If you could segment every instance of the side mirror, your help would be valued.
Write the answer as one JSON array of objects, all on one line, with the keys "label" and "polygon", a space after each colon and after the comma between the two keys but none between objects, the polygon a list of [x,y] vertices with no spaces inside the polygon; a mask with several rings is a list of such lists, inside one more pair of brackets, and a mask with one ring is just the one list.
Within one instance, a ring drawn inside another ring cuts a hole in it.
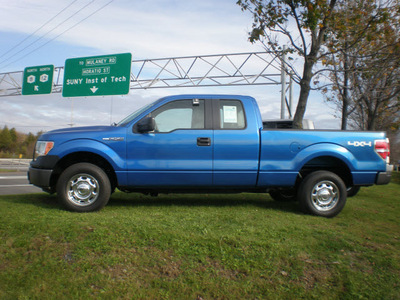
[{"label": "side mirror", "polygon": [[137,123],[137,131],[140,133],[147,133],[155,130],[155,121],[153,117],[145,117]]}]

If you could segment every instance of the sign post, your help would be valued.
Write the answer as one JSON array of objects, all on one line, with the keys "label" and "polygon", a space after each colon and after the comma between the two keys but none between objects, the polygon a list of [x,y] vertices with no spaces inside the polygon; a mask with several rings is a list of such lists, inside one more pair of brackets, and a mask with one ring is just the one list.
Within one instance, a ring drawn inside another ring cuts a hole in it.
[{"label": "sign post", "polygon": [[116,95],[129,94],[131,66],[132,57],[131,53],[125,53],[123,54],[116,54],[100,56],[67,59],[65,63],[63,87],[62,93],[63,97],[95,96]]},{"label": "sign post", "polygon": [[42,66],[28,67],[24,69],[23,77],[22,94],[25,95],[46,94],[50,94],[52,91],[53,79],[54,69],[54,65],[46,65]]}]

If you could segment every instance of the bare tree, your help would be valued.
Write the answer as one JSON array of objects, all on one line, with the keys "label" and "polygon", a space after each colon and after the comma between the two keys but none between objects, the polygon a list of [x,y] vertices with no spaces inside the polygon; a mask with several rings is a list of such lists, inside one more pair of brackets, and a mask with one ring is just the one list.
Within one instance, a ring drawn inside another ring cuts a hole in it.
[{"label": "bare tree", "polygon": [[330,75],[333,85],[332,91],[328,100],[334,101],[342,113],[342,129],[346,129],[349,121],[351,121],[351,126],[358,129],[369,130],[382,129],[386,130],[398,122],[400,85],[400,29],[399,22],[400,2],[396,1],[358,0],[347,0],[339,4],[333,13],[336,25],[332,24],[333,31],[329,37],[327,45],[331,53],[324,61],[325,65],[330,68]]},{"label": "bare tree", "polygon": [[294,117],[294,127],[300,128],[304,116],[313,78],[315,74],[313,69],[316,65],[326,53],[325,50],[326,36],[330,30],[329,26],[337,0],[329,0],[317,1],[305,0],[301,1],[295,0],[238,0],[237,3],[245,11],[250,11],[253,16],[253,28],[249,38],[251,42],[261,41],[267,49],[272,51],[279,55],[283,52],[283,44],[287,45],[287,52],[294,54],[301,58],[303,62],[303,67],[302,71],[298,71],[294,64],[287,64],[287,68],[290,68],[294,75],[294,79],[300,86],[300,93],[296,110]]}]

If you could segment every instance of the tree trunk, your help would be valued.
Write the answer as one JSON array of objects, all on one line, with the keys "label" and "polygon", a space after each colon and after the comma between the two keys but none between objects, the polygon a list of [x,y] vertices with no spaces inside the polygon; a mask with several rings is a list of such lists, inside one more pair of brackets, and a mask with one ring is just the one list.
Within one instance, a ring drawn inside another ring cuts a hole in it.
[{"label": "tree trunk", "polygon": [[312,76],[312,70],[314,63],[315,62],[311,59],[307,58],[304,67],[302,79],[300,83],[300,93],[298,102],[296,110],[293,121],[293,128],[302,128],[302,123],[306,108],[308,97],[310,92],[310,88]]},{"label": "tree trunk", "polygon": [[341,126],[341,130],[345,130],[347,129],[348,113],[348,101],[344,96],[343,100],[342,117]]},{"label": "tree trunk", "polygon": [[375,129],[375,124],[376,124],[375,120],[376,120],[375,116],[368,116],[367,129],[369,131],[374,131]]},{"label": "tree trunk", "polygon": [[342,112],[342,118],[341,127],[342,131],[347,129],[347,124],[349,113],[349,71],[350,73],[349,67],[347,50],[348,48],[347,41],[345,42],[344,61],[344,80],[343,95],[342,99],[343,103]]}]

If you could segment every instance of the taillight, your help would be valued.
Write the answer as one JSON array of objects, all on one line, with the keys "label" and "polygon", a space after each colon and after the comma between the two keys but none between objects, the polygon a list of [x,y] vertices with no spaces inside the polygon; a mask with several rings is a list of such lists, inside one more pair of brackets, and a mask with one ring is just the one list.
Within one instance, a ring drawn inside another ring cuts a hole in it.
[{"label": "taillight", "polygon": [[385,139],[387,140],[375,140],[374,148],[376,153],[384,160],[388,163],[389,163],[390,155],[390,150],[389,139]]}]

